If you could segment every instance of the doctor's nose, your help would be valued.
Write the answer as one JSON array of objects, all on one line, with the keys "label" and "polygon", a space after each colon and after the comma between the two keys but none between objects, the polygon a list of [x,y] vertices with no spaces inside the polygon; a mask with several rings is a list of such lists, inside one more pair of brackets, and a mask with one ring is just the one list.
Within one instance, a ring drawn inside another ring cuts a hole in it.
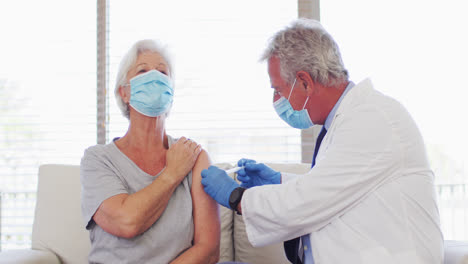
[{"label": "doctor's nose", "polygon": [[275,90],[273,94],[273,102],[274,102],[281,98],[281,94],[277,91]]}]

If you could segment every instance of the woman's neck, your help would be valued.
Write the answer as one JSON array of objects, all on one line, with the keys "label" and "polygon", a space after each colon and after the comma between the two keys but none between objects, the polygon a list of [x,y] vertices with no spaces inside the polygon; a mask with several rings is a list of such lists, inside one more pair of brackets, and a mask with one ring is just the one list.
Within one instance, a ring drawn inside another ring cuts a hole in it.
[{"label": "woman's neck", "polygon": [[150,118],[143,116],[136,118],[131,118],[128,131],[125,136],[116,141],[116,143],[120,148],[125,149],[132,151],[138,151],[142,153],[153,153],[158,150],[168,149],[168,140],[165,131],[165,118],[161,116],[156,118]]}]

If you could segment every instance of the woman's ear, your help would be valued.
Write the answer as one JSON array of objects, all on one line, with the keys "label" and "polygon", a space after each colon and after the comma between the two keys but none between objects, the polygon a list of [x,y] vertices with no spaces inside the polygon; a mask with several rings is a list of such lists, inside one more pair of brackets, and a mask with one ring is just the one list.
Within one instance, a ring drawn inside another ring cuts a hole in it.
[{"label": "woman's ear", "polygon": [[308,96],[312,95],[313,92],[314,94],[315,88],[314,82],[310,75],[310,74],[305,71],[298,71],[296,75],[297,79],[301,82]]},{"label": "woman's ear", "polygon": [[130,99],[130,89],[127,88],[127,86],[119,86],[119,93],[121,97],[125,104],[128,104]]}]

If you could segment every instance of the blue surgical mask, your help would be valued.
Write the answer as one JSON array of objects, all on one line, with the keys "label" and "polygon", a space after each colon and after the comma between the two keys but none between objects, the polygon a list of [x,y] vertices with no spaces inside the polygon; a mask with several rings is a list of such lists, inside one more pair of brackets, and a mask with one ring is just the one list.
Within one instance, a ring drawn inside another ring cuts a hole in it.
[{"label": "blue surgical mask", "polygon": [[309,128],[314,125],[309,116],[307,109],[304,109],[309,97],[307,97],[302,110],[298,111],[293,109],[289,101],[291,95],[295,84],[297,79],[295,79],[289,95],[287,100],[283,95],[282,97],[273,103],[275,110],[280,117],[282,119],[291,126],[295,128],[301,129],[305,129]]},{"label": "blue surgical mask", "polygon": [[173,89],[171,85],[171,82],[168,76],[156,70],[151,70],[146,73],[135,76],[130,81],[131,90],[130,105],[137,111],[145,116],[156,117],[168,112],[172,106],[173,98]]}]

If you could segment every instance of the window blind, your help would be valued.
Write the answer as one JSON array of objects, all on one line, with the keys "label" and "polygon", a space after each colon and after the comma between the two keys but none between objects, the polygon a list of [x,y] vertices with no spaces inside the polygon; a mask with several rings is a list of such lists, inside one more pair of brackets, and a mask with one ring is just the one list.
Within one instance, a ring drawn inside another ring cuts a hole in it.
[{"label": "window blind", "polygon": [[270,87],[266,64],[257,62],[271,35],[297,17],[297,1],[249,1],[243,0],[231,2],[210,0],[194,1],[147,1],[139,0],[130,2],[126,1],[114,1],[110,2],[109,45],[110,68],[109,103],[110,112],[108,140],[125,135],[128,123],[117,108],[113,92],[118,65],[121,58],[134,42],[141,39],[158,39],[167,44],[172,54],[175,70],[175,95],[173,107],[166,124],[168,134],[177,137],[184,136],[192,138],[203,146],[208,152],[213,162],[234,162],[243,157],[272,162],[299,162],[301,158],[300,131],[290,127],[277,117],[272,105],[273,91]]},{"label": "window blind", "polygon": [[27,0],[23,1],[0,1],[0,30],[2,37],[0,44],[0,91],[2,102],[0,106],[0,190],[2,201],[0,205],[1,210],[0,229],[2,250],[24,248],[30,247],[32,226],[36,194],[38,167],[44,163],[78,164],[85,148],[96,143],[96,3],[92,1],[79,2],[52,0],[38,1]]},{"label": "window blind", "polygon": [[[0,250],[30,247],[36,193],[38,165],[47,163],[78,164],[85,148],[98,142],[106,142],[125,133],[128,124],[117,109],[113,93],[117,68],[120,58],[135,41],[145,38],[157,38],[167,43],[173,52],[176,78],[176,97],[172,112],[167,122],[169,135],[191,137],[203,145],[214,162],[233,162],[244,156],[262,161],[297,162],[301,157],[301,144],[307,147],[302,150],[302,158],[312,155],[306,149],[314,144],[314,130],[300,133],[282,122],[274,113],[266,66],[257,61],[270,36],[297,15],[318,18],[318,0],[278,1],[238,1],[234,2],[210,1],[113,1],[106,9],[101,31],[97,35],[96,1],[75,2],[53,0],[39,1],[0,1],[0,31],[3,37],[0,43],[0,92],[2,100],[0,107]],[[404,85],[386,85],[385,91],[401,100],[414,115],[427,142],[431,163],[435,172],[445,239],[467,239],[468,230],[466,154],[467,141],[463,137],[468,133],[461,114],[467,112],[461,77],[463,67],[451,67],[448,73],[442,65],[459,65],[468,58],[464,47],[468,45],[462,26],[467,23],[461,4],[454,0],[430,3],[418,1],[375,6],[372,1],[346,2],[333,0],[321,3],[322,21],[341,46],[345,61],[354,81],[370,74],[378,84],[416,73],[413,80]],[[386,52],[402,45],[391,41],[402,36],[391,37],[394,32],[402,32],[403,37],[412,42],[407,53],[388,52],[390,57],[372,56],[383,52],[375,48],[391,45]],[[105,68],[100,73],[105,91],[96,101],[96,62]],[[445,43],[433,43],[429,29],[448,29]],[[404,25],[381,25],[382,21],[395,21],[384,14],[402,14]],[[445,126],[433,120],[443,120],[451,125],[450,140],[443,140]],[[415,60],[425,61],[429,56],[433,62],[419,67]],[[450,14],[437,24],[429,18]],[[440,100],[443,91],[453,96]],[[96,133],[99,127],[104,127],[104,135]],[[426,101],[417,96],[423,89]],[[99,0],[98,4],[109,5],[109,1]],[[351,46],[358,40],[366,45]],[[418,38],[414,39],[412,28],[418,32]],[[101,36],[105,43],[99,42],[95,35]],[[96,57],[96,53],[103,55],[106,61]],[[363,58],[360,54],[371,54],[370,58]],[[441,113],[453,113],[446,119]],[[377,38],[369,32],[383,34]],[[375,21],[373,27],[368,24],[369,20]],[[377,70],[370,73],[370,65]],[[418,21],[412,18],[418,13]],[[360,12],[370,9],[375,12]],[[446,81],[443,76],[452,76]],[[432,102],[438,102],[434,108]]]}]

